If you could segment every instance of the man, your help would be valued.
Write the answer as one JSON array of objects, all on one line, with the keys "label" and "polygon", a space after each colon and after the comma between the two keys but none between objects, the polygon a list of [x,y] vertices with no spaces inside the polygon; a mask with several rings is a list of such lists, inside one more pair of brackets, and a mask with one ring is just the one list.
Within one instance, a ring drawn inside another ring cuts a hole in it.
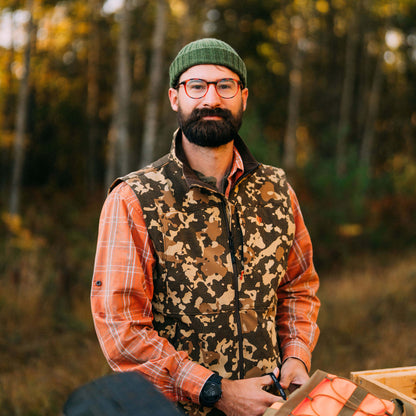
[{"label": "man", "polygon": [[281,169],[263,165],[255,161],[238,134],[248,97],[246,68],[238,53],[227,44],[217,39],[201,39],[186,45],[171,64],[169,97],[172,109],[177,112],[179,128],[174,136],[171,152],[151,165],[115,181],[105,203],[101,216],[92,292],[92,308],[95,325],[101,346],[112,369],[116,371],[139,371],[190,414],[229,415],[260,415],[279,398],[267,390],[273,383],[270,372],[280,379],[281,386],[291,391],[308,379],[312,351],[318,338],[317,318],[319,302],[316,296],[318,277],[313,266],[311,243],[294,193]]}]

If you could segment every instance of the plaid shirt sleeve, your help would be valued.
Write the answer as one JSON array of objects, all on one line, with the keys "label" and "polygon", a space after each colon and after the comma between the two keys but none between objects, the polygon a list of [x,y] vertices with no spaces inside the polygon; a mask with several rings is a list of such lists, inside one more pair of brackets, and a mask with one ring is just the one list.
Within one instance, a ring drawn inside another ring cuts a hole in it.
[{"label": "plaid shirt sleeve", "polygon": [[293,190],[289,185],[289,190],[296,229],[293,246],[289,254],[287,270],[278,290],[277,326],[283,352],[283,361],[291,356],[300,359],[309,371],[311,366],[311,354],[317,342],[319,334],[319,329],[316,323],[320,304],[316,294],[319,287],[319,279],[314,267],[312,256],[312,247],[311,240],[303,219],[297,198]]},{"label": "plaid shirt sleeve", "polygon": [[212,372],[189,359],[187,353],[178,351],[164,338],[160,337],[152,326],[153,267],[155,263],[151,244],[137,197],[128,185],[122,183],[109,194],[104,204],[101,215],[91,295],[91,304],[94,323],[101,347],[111,368],[115,371],[138,371],[151,381],[160,391],[173,401],[188,400],[198,403],[200,391]]}]

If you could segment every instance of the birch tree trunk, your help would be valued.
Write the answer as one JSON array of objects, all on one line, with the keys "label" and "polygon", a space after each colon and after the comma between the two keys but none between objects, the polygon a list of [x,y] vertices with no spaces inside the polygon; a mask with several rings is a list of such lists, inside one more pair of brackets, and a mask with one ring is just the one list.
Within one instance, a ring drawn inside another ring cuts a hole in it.
[{"label": "birch tree trunk", "polygon": [[114,106],[111,124],[108,135],[106,184],[108,187],[117,176],[128,173],[129,167],[129,127],[130,117],[129,113],[131,92],[131,80],[129,56],[129,49],[131,10],[131,0],[125,0],[120,13],[120,32],[118,42],[117,69],[117,77],[113,94],[113,100]]},{"label": "birch tree trunk", "polygon": [[289,80],[290,90],[289,88],[288,111],[288,118],[285,135],[284,142],[283,165],[289,174],[294,172],[296,168],[296,149],[297,141],[296,134],[300,111],[300,100],[302,88],[302,77],[303,53],[300,47],[300,42],[303,38],[304,26],[303,18],[297,15],[292,23],[293,27],[292,32],[293,39],[292,54],[292,68],[290,72]]},{"label": "birch tree trunk", "polygon": [[142,147],[141,154],[140,166],[144,166],[153,161],[155,144],[157,136],[157,129],[159,101],[163,85],[163,76],[164,72],[163,63],[163,54],[166,29],[166,21],[167,7],[166,0],[157,0],[156,19],[152,42],[152,55],[150,67],[150,74],[148,92],[148,102],[145,115]]},{"label": "birch tree trunk", "polygon": [[[15,57],[14,45],[12,43],[7,51],[7,56],[5,74],[5,89],[5,97],[2,105],[0,109],[0,125],[1,131],[0,142],[1,150],[0,191],[2,199],[7,201],[6,192],[8,195],[8,189],[10,184],[11,174],[10,158],[11,148],[11,140],[14,122],[10,109],[14,107],[13,80],[12,67]],[[11,37],[13,40],[14,34],[14,28],[11,24]]]},{"label": "birch tree trunk", "polygon": [[358,15],[359,11],[357,6],[357,10],[352,11],[347,36],[345,59],[345,73],[340,108],[340,116],[337,134],[336,161],[336,172],[338,177],[343,177],[346,171],[347,149],[347,142],[351,127],[351,113],[353,100],[354,84],[356,73],[357,57],[356,52],[358,40]]},{"label": "birch tree trunk", "polygon": [[378,114],[379,105],[381,93],[383,77],[383,71],[382,71],[384,55],[384,51],[383,49],[377,61],[371,90],[369,98],[368,111],[363,136],[360,153],[360,168],[369,175],[371,167],[371,156],[374,148],[375,132],[375,125]]},{"label": "birch tree trunk", "polygon": [[15,215],[19,214],[20,204],[20,198],[22,182],[22,175],[24,162],[26,127],[27,127],[29,90],[30,87],[29,82],[31,54],[32,42],[34,37],[35,27],[33,21],[33,0],[27,0],[26,7],[29,13],[29,19],[26,30],[27,38],[27,42],[24,53],[23,75],[20,83],[18,95],[14,143],[13,152],[13,161],[10,193],[9,210],[10,214]]},{"label": "birch tree trunk", "polygon": [[101,5],[101,0],[88,0],[90,12],[90,19],[91,25],[89,33],[88,59],[87,76],[87,108],[88,130],[88,150],[86,162],[87,166],[87,189],[89,193],[95,191],[97,180],[97,169],[96,165],[97,155],[97,144],[99,131],[98,126],[99,88],[98,81],[100,40],[99,29],[98,15]]}]

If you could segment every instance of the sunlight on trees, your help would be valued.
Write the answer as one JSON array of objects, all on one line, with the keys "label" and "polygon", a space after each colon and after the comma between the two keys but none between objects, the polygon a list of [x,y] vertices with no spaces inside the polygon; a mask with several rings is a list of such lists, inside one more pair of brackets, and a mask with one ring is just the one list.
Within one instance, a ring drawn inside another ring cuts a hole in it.
[{"label": "sunlight on trees", "polygon": [[[184,0],[167,0],[166,22],[160,24],[166,32],[163,42],[154,42],[157,3],[132,0],[127,4],[132,21],[132,29],[125,48],[127,57],[122,82],[131,81],[127,109],[120,112],[131,116],[120,123],[129,137],[124,152],[129,155],[128,169],[132,169],[159,156],[167,150],[175,121],[166,99],[167,67],[175,52],[185,43],[201,36],[215,36],[230,42],[246,60],[249,73],[250,100],[245,123],[257,126],[254,147],[274,164],[290,166],[301,178],[312,163],[333,165],[331,173],[344,180],[355,172],[360,160],[370,185],[381,175],[398,176],[389,160],[406,155],[405,163],[411,173],[415,163],[414,144],[415,125],[412,121],[412,98],[415,87],[416,46],[415,5],[411,0],[384,1],[306,0],[246,3],[230,0],[212,0],[197,4]],[[86,2],[76,0],[69,2],[34,2],[35,36],[29,88],[29,111],[24,142],[28,157],[25,162],[23,186],[47,187],[56,185],[77,189],[103,189],[109,161],[107,157],[114,105],[114,92],[121,90],[116,83],[120,55],[116,54],[123,0],[97,0]],[[19,83],[23,80],[25,72],[24,48],[27,43],[26,29],[29,15],[24,1],[1,2],[0,31],[0,103],[1,189],[4,196],[10,191]],[[152,94],[149,83],[155,67],[160,71],[158,87]],[[146,137],[151,137],[154,145],[145,147]]]},{"label": "sunlight on trees", "polygon": [[0,46],[6,48],[12,48],[18,49],[22,47],[26,44],[27,40],[27,35],[24,30],[24,26],[28,21],[30,17],[29,13],[25,10],[20,10],[12,11],[8,9],[4,9],[0,16]]},{"label": "sunlight on trees", "polygon": [[174,17],[178,19],[182,19],[188,12],[189,8],[188,7],[187,2],[186,2],[182,0],[173,0],[169,1],[171,11]]},{"label": "sunlight on trees", "polygon": [[2,218],[1,218],[3,222],[6,226],[12,237],[10,241],[11,246],[25,251],[30,250],[34,250],[44,246],[46,242],[44,238],[33,235],[32,231],[24,225],[23,220],[21,216],[15,214],[3,213]]},{"label": "sunlight on trees", "polygon": [[324,0],[318,0],[315,5],[316,10],[321,13],[325,14],[328,13],[330,7],[328,2]]},{"label": "sunlight on trees", "polygon": [[103,12],[107,14],[110,14],[118,12],[123,6],[125,0],[106,0],[102,8]]}]

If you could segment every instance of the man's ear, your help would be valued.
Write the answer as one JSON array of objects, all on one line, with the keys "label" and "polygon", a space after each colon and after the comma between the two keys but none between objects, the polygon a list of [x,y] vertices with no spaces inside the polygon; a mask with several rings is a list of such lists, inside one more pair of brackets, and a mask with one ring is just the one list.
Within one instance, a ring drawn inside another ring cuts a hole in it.
[{"label": "man's ear", "polygon": [[249,89],[245,88],[240,92],[242,93],[243,107],[243,111],[245,111],[247,106],[248,94],[248,90]]},{"label": "man's ear", "polygon": [[170,88],[168,92],[170,102],[172,110],[176,112],[178,111],[178,90],[173,88]]}]

